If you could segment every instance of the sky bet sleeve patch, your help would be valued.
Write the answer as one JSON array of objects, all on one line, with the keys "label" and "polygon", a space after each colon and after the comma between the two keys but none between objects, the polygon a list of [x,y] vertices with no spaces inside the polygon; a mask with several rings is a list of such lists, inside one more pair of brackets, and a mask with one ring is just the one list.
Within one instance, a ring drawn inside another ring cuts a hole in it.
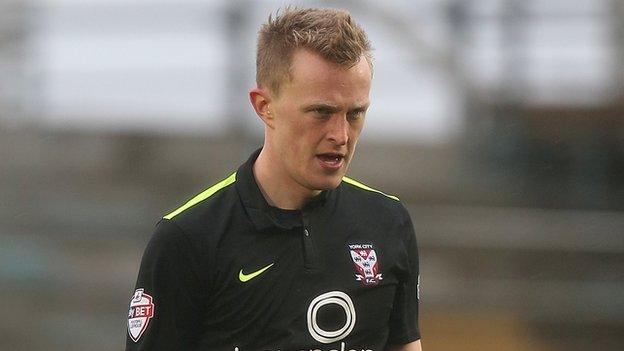
[{"label": "sky bet sleeve patch", "polygon": [[128,331],[129,335],[134,342],[138,341],[148,327],[150,321],[154,314],[154,305],[152,296],[145,293],[143,288],[141,288],[136,290],[130,302],[128,314]]}]

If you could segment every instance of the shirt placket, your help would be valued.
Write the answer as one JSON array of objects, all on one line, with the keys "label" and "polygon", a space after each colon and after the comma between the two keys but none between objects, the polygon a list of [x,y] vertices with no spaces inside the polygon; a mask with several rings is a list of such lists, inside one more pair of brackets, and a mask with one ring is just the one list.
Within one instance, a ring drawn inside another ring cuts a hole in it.
[{"label": "shirt placket", "polygon": [[319,267],[318,256],[317,248],[315,242],[315,235],[319,235],[314,230],[311,219],[311,215],[310,211],[306,211],[304,210],[302,214],[303,226],[303,233],[302,233],[304,265],[306,272],[313,272],[318,271]]}]

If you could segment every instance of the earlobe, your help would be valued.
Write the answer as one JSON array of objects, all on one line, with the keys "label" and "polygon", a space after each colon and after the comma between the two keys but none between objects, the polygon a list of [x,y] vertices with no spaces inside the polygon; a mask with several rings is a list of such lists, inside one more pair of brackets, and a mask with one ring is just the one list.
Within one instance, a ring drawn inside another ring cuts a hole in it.
[{"label": "earlobe", "polygon": [[266,125],[271,128],[273,127],[273,116],[270,109],[270,97],[267,92],[260,88],[253,88],[249,93],[250,102],[256,113],[265,124]]}]

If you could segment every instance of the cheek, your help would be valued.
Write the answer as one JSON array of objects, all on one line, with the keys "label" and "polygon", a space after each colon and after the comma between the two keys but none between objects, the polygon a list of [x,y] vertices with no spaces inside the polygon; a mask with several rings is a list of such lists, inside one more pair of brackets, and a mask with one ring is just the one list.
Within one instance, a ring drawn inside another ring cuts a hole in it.
[{"label": "cheek", "polygon": [[362,130],[363,124],[364,123],[360,123],[356,125],[355,125],[350,128],[350,135],[349,137],[350,143],[355,143],[359,137]]},{"label": "cheek", "polygon": [[279,131],[279,147],[284,158],[286,158],[289,164],[294,165],[301,163],[306,149],[305,135],[303,130],[300,125],[288,121],[288,123],[284,123]]},{"label": "cheek", "polygon": [[312,121],[306,119],[305,116],[301,116],[301,117],[287,124],[284,129],[284,139],[289,139],[289,147],[293,149],[292,151],[306,151],[307,149],[314,148],[317,143],[323,138],[323,131]]}]

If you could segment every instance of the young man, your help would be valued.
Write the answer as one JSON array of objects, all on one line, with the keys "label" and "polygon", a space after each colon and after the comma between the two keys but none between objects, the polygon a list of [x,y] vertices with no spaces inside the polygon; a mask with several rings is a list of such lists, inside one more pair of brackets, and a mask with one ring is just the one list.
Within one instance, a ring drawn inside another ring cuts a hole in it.
[{"label": "young man", "polygon": [[418,325],[418,255],[412,224],[407,212],[397,198],[379,192],[345,176],[361,131],[368,106],[372,74],[370,46],[365,34],[344,11],[329,9],[286,9],[264,24],[258,35],[257,86],[249,94],[252,105],[265,126],[264,147],[257,151],[233,174],[195,197],[160,221],[143,257],[135,292],[129,307],[127,350],[222,350],[233,351],[286,350],[398,350],[415,351],[421,349]]}]

